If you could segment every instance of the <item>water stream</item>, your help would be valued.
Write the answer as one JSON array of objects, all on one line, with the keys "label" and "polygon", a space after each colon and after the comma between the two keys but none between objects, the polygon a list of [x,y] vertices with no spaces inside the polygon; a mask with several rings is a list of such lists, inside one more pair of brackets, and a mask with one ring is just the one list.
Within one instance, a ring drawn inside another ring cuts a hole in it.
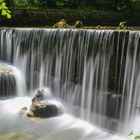
[{"label": "water stream", "polygon": [[[140,32],[132,31],[93,30],[53,29],[45,29],[18,28],[14,29],[1,29],[0,34],[0,61],[11,64],[18,68],[24,75],[19,75],[19,78],[25,77],[26,82],[26,86],[19,87],[19,90],[24,91],[24,96],[30,96],[30,93],[36,89],[45,87],[50,88],[52,93],[55,98],[62,101],[67,111],[71,115],[65,114],[64,115],[46,120],[41,120],[37,121],[37,125],[31,122],[23,115],[25,117],[16,117],[12,115],[5,119],[11,119],[9,118],[17,119],[10,124],[10,126],[3,128],[8,125],[3,124],[2,127],[0,125],[0,131],[7,129],[9,129],[9,132],[14,129],[27,130],[36,134],[39,140],[45,139],[52,140],[63,140],[67,139],[78,140],[78,139],[83,140],[93,139],[98,140],[118,140],[124,138],[120,138],[114,134],[127,136],[132,129],[135,131],[140,130],[136,123],[139,117],[140,95],[139,96],[140,80],[140,51],[139,47],[140,43]],[[21,100],[25,101],[25,107],[31,99],[23,98],[16,98],[2,101],[1,99],[0,104],[9,104],[14,101],[19,105]],[[4,119],[1,117],[0,122]],[[6,112],[4,108],[2,112]],[[21,106],[18,106],[19,111]],[[25,88],[25,87],[27,87],[27,92]],[[44,130],[43,132],[38,130]],[[9,120],[4,121],[8,122]]]}]

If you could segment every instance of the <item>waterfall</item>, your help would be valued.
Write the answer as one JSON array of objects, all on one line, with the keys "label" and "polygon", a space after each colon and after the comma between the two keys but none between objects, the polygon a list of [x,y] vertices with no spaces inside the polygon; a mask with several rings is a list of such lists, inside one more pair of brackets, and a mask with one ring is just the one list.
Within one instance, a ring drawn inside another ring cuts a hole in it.
[{"label": "waterfall", "polygon": [[26,93],[26,89],[25,82],[23,76],[21,76],[21,72],[16,68],[15,67],[8,64],[2,63],[1,61],[0,66],[0,97],[3,96],[3,97],[6,96],[24,96]]},{"label": "waterfall", "polygon": [[50,87],[54,95],[64,101],[69,111],[70,112],[85,120],[92,122],[99,126],[112,130],[122,131],[123,126],[125,126],[140,112],[135,108],[140,106],[140,99],[139,95],[140,87],[140,51],[139,47],[140,43],[140,32],[132,31],[95,30],[60,29],[32,29],[16,28],[14,29],[1,29],[0,34],[0,60],[11,63],[20,69],[26,76],[26,84],[29,90],[31,91],[38,88],[46,87]]}]

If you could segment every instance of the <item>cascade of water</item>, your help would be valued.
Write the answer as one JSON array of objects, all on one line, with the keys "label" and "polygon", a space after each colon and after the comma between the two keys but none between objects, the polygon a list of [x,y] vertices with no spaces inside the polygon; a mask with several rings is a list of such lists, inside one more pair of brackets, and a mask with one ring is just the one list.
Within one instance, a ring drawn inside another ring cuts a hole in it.
[{"label": "cascade of water", "polygon": [[25,82],[21,75],[21,72],[16,68],[10,65],[4,63],[0,63],[0,96],[13,96],[13,95],[23,96],[27,93],[26,92]]},{"label": "cascade of water", "polygon": [[[29,90],[40,88],[46,86],[50,87],[56,97],[63,99],[67,104],[70,111],[82,118],[93,122],[102,127],[112,129],[113,124],[113,129],[122,128],[121,122],[123,122],[127,124],[130,119],[134,117],[137,112],[134,107],[139,107],[139,99],[140,75],[139,71],[140,67],[139,61],[140,55],[139,42],[140,44],[140,33],[138,32],[125,31],[121,32],[117,31],[113,31],[81,30],[68,30],[64,29],[60,30],[50,29],[15,29],[11,30],[1,30],[0,47],[0,60],[11,62],[19,68],[26,76],[26,82]],[[114,123],[116,124],[116,128],[114,127]]]}]

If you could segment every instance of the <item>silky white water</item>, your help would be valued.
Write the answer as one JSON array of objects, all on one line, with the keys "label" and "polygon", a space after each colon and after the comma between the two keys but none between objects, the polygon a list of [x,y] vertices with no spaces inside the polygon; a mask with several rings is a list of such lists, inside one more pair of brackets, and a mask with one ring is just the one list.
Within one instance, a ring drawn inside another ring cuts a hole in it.
[{"label": "silky white water", "polygon": [[26,90],[25,79],[23,75],[20,70],[13,66],[9,64],[2,62],[0,62],[0,92],[1,92],[0,96],[4,95],[5,96],[15,96],[13,95],[21,96],[25,96],[27,92]]},{"label": "silky white water", "polygon": [[[68,113],[88,122],[94,128],[95,124],[101,135],[97,135],[96,139],[106,139],[115,140],[115,137],[105,132],[110,133],[127,136],[130,132],[136,128],[135,122],[139,116],[140,96],[139,98],[140,76],[140,51],[139,47],[140,41],[140,32],[128,31],[83,30],[63,29],[59,30],[53,29],[23,29],[18,28],[16,29],[1,29],[0,46],[0,60],[5,62],[11,63],[19,69],[24,75],[20,76],[25,78],[28,91],[25,93],[23,86],[25,87],[24,84],[18,87],[23,94],[20,95],[28,95],[34,90],[39,88],[48,87],[51,89],[53,96],[57,99],[62,101]],[[61,134],[56,132],[52,139],[58,138],[58,134],[62,140]],[[82,136],[76,139],[88,139],[88,137]],[[66,117],[61,117],[65,120],[70,115],[63,115]],[[78,134],[78,132],[74,129],[70,130]],[[94,131],[93,134],[90,139],[94,139]],[[46,137],[51,140],[51,136],[43,136]],[[84,129],[81,133],[87,130],[85,126]],[[78,120],[74,118],[75,124]],[[15,124],[11,127],[17,126],[15,121]],[[65,136],[65,131],[61,131]],[[67,125],[68,129],[71,125]],[[68,130],[64,126],[64,130]],[[69,136],[67,136],[62,139],[65,139]],[[78,127],[79,123],[75,126]],[[75,140],[76,138],[70,138]]]},{"label": "silky white water", "polygon": [[[26,116],[26,112],[20,109],[25,106],[29,107],[31,103],[31,98],[27,97],[17,97],[17,98],[5,100],[0,100],[0,106],[1,104],[0,112],[2,112],[0,118],[0,133],[0,140],[10,140],[9,135],[11,135],[11,139],[15,137],[13,136],[17,134],[20,136],[19,139],[28,140],[28,137],[27,138],[23,137],[21,137],[23,133],[27,135],[27,137],[30,133],[31,136],[29,138],[31,140],[66,140],[64,139],[71,140],[100,140],[125,140],[125,138],[120,138],[122,137],[112,134],[110,134],[101,129],[96,126],[90,124],[66,113],[60,116],[47,119],[38,119],[40,118],[31,119]],[[34,137],[32,137],[33,134]]]}]

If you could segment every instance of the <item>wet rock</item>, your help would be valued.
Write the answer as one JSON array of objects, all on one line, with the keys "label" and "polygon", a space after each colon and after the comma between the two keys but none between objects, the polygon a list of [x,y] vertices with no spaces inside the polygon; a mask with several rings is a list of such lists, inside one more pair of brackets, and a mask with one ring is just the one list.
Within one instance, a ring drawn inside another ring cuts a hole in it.
[{"label": "wet rock", "polygon": [[12,73],[12,71],[13,73],[12,68],[4,66],[0,66],[0,73]]},{"label": "wet rock", "polygon": [[62,105],[59,103],[51,99],[50,101],[50,97],[51,95],[48,90],[43,89],[39,89],[36,94],[33,98],[32,100],[32,104],[28,113],[27,114],[28,117],[38,117],[45,118],[54,117],[58,115],[62,114],[63,110]]},{"label": "wet rock", "polygon": [[76,22],[74,26],[75,28],[79,28],[83,27],[83,23],[80,21],[76,21]]},{"label": "wet rock", "polygon": [[33,98],[32,101],[33,102],[44,100],[49,99],[51,97],[51,93],[49,89],[38,89],[37,92]]},{"label": "wet rock", "polygon": [[40,88],[37,92],[37,94],[33,97],[32,102],[40,101],[44,99],[44,94],[42,90]]},{"label": "wet rock", "polygon": [[45,118],[57,116],[59,113],[58,107],[54,104],[46,100],[41,101],[33,102],[31,106],[30,110],[27,114],[27,116],[32,117],[40,117]]},{"label": "wet rock", "polygon": [[[33,112],[30,110],[27,114],[28,117],[38,117],[36,116],[35,116]],[[32,108],[32,107],[31,106],[31,108]]]}]

